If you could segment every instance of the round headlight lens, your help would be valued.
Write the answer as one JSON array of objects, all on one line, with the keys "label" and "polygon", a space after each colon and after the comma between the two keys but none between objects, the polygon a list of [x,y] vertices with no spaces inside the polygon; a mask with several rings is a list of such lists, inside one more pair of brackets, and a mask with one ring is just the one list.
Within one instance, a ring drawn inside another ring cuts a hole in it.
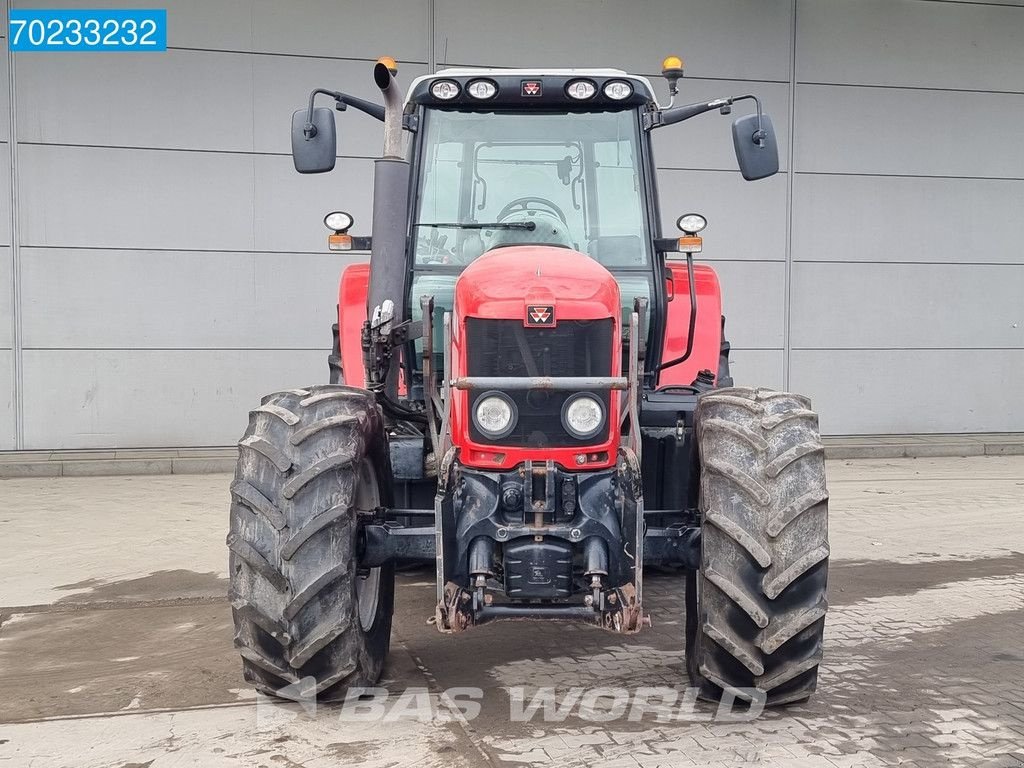
[{"label": "round headlight lens", "polygon": [[575,80],[568,83],[566,87],[566,92],[569,97],[578,100],[585,100],[593,97],[596,92],[596,85],[592,82],[588,80]]},{"label": "round headlight lens", "polygon": [[515,426],[516,414],[516,407],[508,396],[497,392],[490,392],[479,397],[475,405],[473,413],[474,421],[478,429],[487,437],[491,439],[496,439],[507,436]]},{"label": "round headlight lens", "polygon": [[611,81],[606,83],[603,89],[604,95],[613,100],[620,101],[626,99],[632,94],[633,90],[632,86],[627,81]]},{"label": "round headlight lens", "polygon": [[440,80],[433,83],[431,87],[431,93],[435,98],[443,100],[450,100],[458,96],[460,89],[458,83],[448,80]]},{"label": "round headlight lens", "polygon": [[497,85],[493,82],[489,80],[476,80],[469,83],[467,87],[467,92],[471,97],[482,100],[489,99],[495,96],[497,92]]},{"label": "round headlight lens", "polygon": [[605,419],[604,407],[600,400],[589,394],[579,393],[568,399],[562,409],[562,419],[564,427],[577,439],[584,439],[592,437],[598,434],[604,425]]},{"label": "round headlight lens", "polygon": [[353,223],[353,218],[349,213],[341,211],[336,211],[327,214],[324,219],[324,223],[327,228],[339,232],[343,232],[349,229]]},{"label": "round headlight lens", "polygon": [[707,222],[706,218],[699,214],[691,213],[681,216],[677,221],[677,227],[682,231],[688,234],[694,235],[700,232],[707,226]]}]

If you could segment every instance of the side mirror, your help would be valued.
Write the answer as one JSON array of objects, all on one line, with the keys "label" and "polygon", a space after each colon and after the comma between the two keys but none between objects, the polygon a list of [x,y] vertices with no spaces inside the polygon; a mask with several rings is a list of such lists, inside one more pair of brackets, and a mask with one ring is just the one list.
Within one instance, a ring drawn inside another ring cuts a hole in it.
[{"label": "side mirror", "polygon": [[311,122],[307,122],[310,113],[306,107],[293,112],[291,128],[292,153],[295,169],[300,173],[320,173],[332,170],[335,166],[337,141],[334,114],[330,108],[320,107],[313,109]]},{"label": "side mirror", "polygon": [[774,175],[779,169],[777,141],[770,117],[766,114],[760,115],[760,138],[759,135],[759,119],[757,113],[741,117],[734,121],[732,129],[735,152],[742,175],[748,181],[761,179]]}]

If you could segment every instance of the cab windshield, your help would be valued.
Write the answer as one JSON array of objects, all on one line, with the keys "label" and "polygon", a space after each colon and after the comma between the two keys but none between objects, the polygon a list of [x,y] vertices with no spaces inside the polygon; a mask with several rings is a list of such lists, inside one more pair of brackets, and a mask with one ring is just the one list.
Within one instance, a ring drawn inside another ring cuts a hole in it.
[{"label": "cab windshield", "polygon": [[634,111],[583,113],[475,113],[426,110],[422,141],[418,212],[414,223],[415,265],[465,266],[486,251],[500,246],[533,243],[571,248],[588,254],[610,269],[644,268],[650,264],[650,241],[643,212],[637,116]]}]

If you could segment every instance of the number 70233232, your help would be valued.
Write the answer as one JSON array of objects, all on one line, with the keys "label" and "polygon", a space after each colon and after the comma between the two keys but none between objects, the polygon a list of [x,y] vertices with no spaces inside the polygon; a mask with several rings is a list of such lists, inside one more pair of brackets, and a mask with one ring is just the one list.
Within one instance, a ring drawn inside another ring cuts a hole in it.
[{"label": "number 70233232", "polygon": [[167,46],[167,14],[165,9],[122,10],[54,10],[12,8],[9,13],[9,47],[14,52],[38,51],[53,52],[83,52],[87,51],[116,52],[166,51]]}]

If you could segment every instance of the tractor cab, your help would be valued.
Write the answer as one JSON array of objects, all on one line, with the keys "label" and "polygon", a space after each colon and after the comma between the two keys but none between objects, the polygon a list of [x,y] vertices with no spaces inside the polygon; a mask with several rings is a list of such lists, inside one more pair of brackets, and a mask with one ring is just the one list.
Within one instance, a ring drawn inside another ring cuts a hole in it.
[{"label": "tractor cab", "polygon": [[[450,69],[414,80],[409,90],[404,112],[418,126],[411,150],[414,172],[410,232],[409,306],[414,319],[420,320],[420,298],[433,296],[435,316],[433,326],[439,334],[443,313],[452,311],[456,280],[464,269],[485,253],[508,247],[534,245],[550,248],[546,258],[553,262],[568,259],[571,252],[584,254],[605,268],[618,282],[622,319],[628,329],[628,318],[638,297],[648,305],[661,299],[653,245],[658,224],[649,202],[653,200],[649,149],[642,126],[644,112],[654,101],[649,81],[617,70],[539,70]],[[441,336],[435,336],[435,349],[441,350]]]}]

